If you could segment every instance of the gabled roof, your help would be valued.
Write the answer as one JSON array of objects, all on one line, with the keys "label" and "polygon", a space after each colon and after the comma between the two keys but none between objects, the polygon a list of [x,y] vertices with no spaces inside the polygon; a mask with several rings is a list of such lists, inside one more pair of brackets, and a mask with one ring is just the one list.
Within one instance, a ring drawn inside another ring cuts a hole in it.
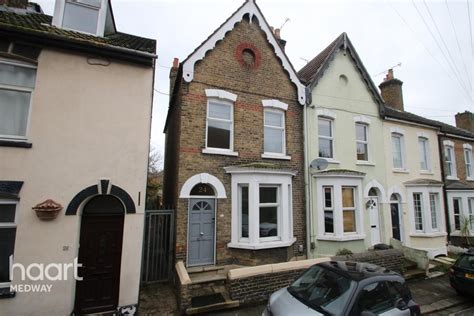
[{"label": "gabled roof", "polygon": [[[358,69],[367,87],[371,93],[376,103],[380,106],[384,104],[384,103],[378,91],[355,49],[345,32],[340,35],[328,46],[320,53],[309,62],[303,68],[298,71],[298,75],[301,81],[307,85],[312,90],[317,84],[319,80],[327,69],[337,53],[342,49],[349,53],[353,60],[357,69]],[[383,108],[379,107],[380,112],[383,113]]]},{"label": "gabled roof", "polygon": [[224,39],[226,33],[233,29],[235,24],[243,20],[244,16],[248,14],[251,22],[253,17],[257,18],[260,27],[265,33],[268,41],[272,46],[277,57],[281,60],[283,68],[287,71],[290,79],[295,85],[297,87],[299,103],[303,105],[306,103],[306,98],[305,87],[299,80],[295,70],[285,53],[278,43],[266,20],[254,0],[246,0],[244,4],[239,8],[218,28],[199,46],[184,60],[182,64],[183,72],[182,77],[187,82],[191,82],[194,77],[194,69],[196,62],[203,59],[208,51],[213,49],[219,41]]},{"label": "gabled roof", "polygon": [[46,45],[67,46],[72,49],[76,47],[79,51],[82,48],[94,48],[105,53],[113,50],[117,51],[120,50],[123,54],[134,55],[139,55],[148,59],[155,58],[156,42],[155,40],[136,36],[119,32],[102,37],[59,28],[52,25],[52,17],[48,15],[39,13],[20,13],[0,11],[0,34],[8,36],[16,36],[32,42],[36,42],[40,45]]}]

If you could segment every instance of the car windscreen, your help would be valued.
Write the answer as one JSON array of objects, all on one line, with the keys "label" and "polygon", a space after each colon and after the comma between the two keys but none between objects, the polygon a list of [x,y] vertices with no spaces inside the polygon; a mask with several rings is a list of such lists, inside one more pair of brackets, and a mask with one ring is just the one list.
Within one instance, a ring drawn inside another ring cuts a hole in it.
[{"label": "car windscreen", "polygon": [[293,296],[308,306],[320,312],[324,312],[336,315],[341,315],[356,286],[356,282],[344,276],[320,266],[314,266],[310,268],[291,285],[288,290]]},{"label": "car windscreen", "polygon": [[474,270],[474,255],[469,255],[463,254],[465,255],[461,255],[456,263],[456,266],[463,268]]}]

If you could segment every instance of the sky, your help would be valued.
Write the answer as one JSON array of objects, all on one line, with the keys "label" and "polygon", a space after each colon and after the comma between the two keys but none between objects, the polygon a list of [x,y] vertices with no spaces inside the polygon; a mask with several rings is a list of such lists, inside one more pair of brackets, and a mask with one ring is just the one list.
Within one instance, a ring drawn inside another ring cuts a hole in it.
[{"label": "sky", "polygon": [[[454,114],[467,110],[474,112],[473,80],[474,52],[473,44],[474,0],[373,0],[256,0],[268,23],[276,28],[282,27],[281,36],[287,41],[286,52],[295,69],[299,70],[343,32],[347,33],[376,86],[382,82],[388,69],[394,67],[395,77],[403,81],[403,96],[406,111],[454,125]],[[154,102],[151,138],[152,147],[163,153],[164,149],[164,137],[163,130],[169,102],[169,71],[175,57],[182,61],[236,10],[245,0],[111,0],[116,24],[119,31],[157,40],[157,55]],[[36,0],[47,14],[53,15],[54,0]]]}]

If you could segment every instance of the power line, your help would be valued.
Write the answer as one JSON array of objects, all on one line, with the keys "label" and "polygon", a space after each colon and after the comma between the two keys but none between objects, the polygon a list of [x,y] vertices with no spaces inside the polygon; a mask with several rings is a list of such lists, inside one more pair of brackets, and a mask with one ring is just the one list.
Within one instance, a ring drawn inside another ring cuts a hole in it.
[{"label": "power line", "polygon": [[[462,79],[461,73],[458,68],[444,39],[433,16],[425,0],[423,0],[424,5],[429,15],[442,42],[454,67],[458,74],[461,79]],[[469,86],[471,86],[469,75],[467,75]]]},{"label": "power line", "polygon": [[466,0],[468,10],[467,11],[468,15],[469,27],[470,40],[471,48],[471,56],[474,56],[474,51],[473,38],[472,29],[471,16],[470,11],[471,11],[469,3],[469,0]]},{"label": "power line", "polygon": [[[468,79],[471,84],[472,86],[472,74],[471,72],[471,77],[467,71],[468,68],[467,67],[464,60],[458,36],[454,23],[450,9],[448,4],[448,0],[445,0],[445,5],[446,5],[450,20],[453,31],[455,35],[455,37],[457,44],[459,54],[464,67],[464,69],[468,78]],[[469,78],[471,79],[470,81]]]},{"label": "power line", "polygon": [[428,30],[445,59],[447,61],[448,65],[458,81],[458,82],[468,97],[468,99],[470,99],[468,90],[466,90],[466,88],[463,83],[460,79],[457,74],[443,50],[437,39],[434,35],[431,29],[413,0],[412,1],[412,3],[423,22],[425,26]]},{"label": "power line", "polygon": [[[405,24],[409,30],[413,33],[414,37],[422,46],[426,51],[440,67],[452,80],[456,79],[448,72],[444,66],[434,55],[427,47],[422,40],[419,39],[416,33],[406,20],[394,6],[389,2],[387,2],[390,7],[394,10],[399,17]],[[467,95],[469,101],[469,96],[463,88],[459,85],[454,85],[456,86],[463,92],[465,97]]]}]

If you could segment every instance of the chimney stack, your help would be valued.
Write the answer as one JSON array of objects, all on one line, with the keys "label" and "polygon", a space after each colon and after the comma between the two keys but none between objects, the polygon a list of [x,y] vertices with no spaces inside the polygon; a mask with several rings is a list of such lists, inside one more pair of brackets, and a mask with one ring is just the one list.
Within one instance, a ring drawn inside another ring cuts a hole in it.
[{"label": "chimney stack", "polygon": [[381,93],[382,97],[386,104],[400,111],[404,111],[402,88],[403,82],[398,79],[394,78],[393,69],[389,69],[385,79],[379,86]]},{"label": "chimney stack", "polygon": [[462,113],[457,113],[455,116],[456,123],[456,127],[467,130],[473,133],[474,133],[474,113],[467,111],[466,111]]},{"label": "chimney stack", "polygon": [[0,0],[0,6],[3,5],[14,8],[26,9],[28,5],[28,0]]},{"label": "chimney stack", "polygon": [[172,95],[174,87],[178,72],[179,64],[179,59],[175,57],[173,60],[172,67],[170,71],[169,77],[170,81],[170,90],[169,94]]},{"label": "chimney stack", "polygon": [[278,28],[273,31],[273,27],[271,27],[272,30],[276,39],[278,44],[279,44],[283,51],[285,50],[286,42],[286,40],[281,39],[280,29]]}]

